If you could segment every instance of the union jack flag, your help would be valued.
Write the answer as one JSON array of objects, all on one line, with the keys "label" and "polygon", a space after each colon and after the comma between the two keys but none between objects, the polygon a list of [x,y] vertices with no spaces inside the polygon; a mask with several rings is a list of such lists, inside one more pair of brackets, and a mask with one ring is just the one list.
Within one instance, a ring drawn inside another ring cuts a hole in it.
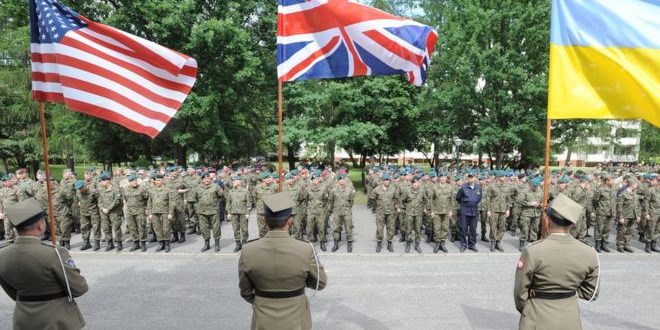
[{"label": "union jack flag", "polygon": [[277,35],[278,57],[278,78],[282,81],[363,76],[406,74],[410,82],[421,86],[426,78],[426,72],[438,37],[436,31],[430,27],[408,19],[397,17],[374,8],[359,3],[355,0],[278,0],[278,31]]},{"label": "union jack flag", "polygon": [[196,80],[197,64],[194,59],[133,35],[87,19],[56,0],[30,0],[32,88],[34,100],[63,103],[72,110],[117,123],[131,130],[148,135],[154,139],[175,114],[190,92]]}]

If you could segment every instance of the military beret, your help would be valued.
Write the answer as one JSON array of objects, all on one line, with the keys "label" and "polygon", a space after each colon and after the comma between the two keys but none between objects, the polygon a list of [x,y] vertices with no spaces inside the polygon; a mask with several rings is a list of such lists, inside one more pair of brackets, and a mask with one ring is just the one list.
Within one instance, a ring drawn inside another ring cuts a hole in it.
[{"label": "military beret", "polygon": [[110,175],[106,172],[103,172],[100,176],[100,181],[107,181],[111,180],[111,179]]},{"label": "military beret", "polygon": [[158,173],[155,175],[155,179],[163,179],[164,177],[164,175],[160,173]]},{"label": "military beret", "polygon": [[18,229],[31,225],[44,218],[45,213],[41,207],[40,204],[37,200],[33,198],[29,198],[5,209],[5,213],[10,222]]},{"label": "military beret", "polygon": [[265,179],[270,177],[270,173],[268,172],[262,172],[261,174],[260,172],[260,177],[261,179]]},{"label": "military beret", "polygon": [[457,181],[462,179],[463,178],[462,175],[456,175],[455,177],[454,175],[454,180],[455,180]]},{"label": "military beret", "polygon": [[279,193],[271,194],[263,197],[264,209],[264,215],[267,220],[282,220],[286,219],[290,217],[292,212],[292,208],[295,206],[295,202],[290,197],[288,192],[281,192]]},{"label": "military beret", "polygon": [[127,178],[129,182],[131,182],[137,180],[137,175],[133,173],[134,174],[130,174]]},{"label": "military beret", "polygon": [[569,177],[564,175],[565,176],[560,177],[558,181],[558,183],[563,184],[565,184],[570,183],[570,179]]},{"label": "military beret", "polygon": [[537,187],[541,185],[543,183],[543,179],[539,177],[536,177],[532,179],[531,178],[530,182],[533,186]]},{"label": "military beret", "polygon": [[85,181],[83,180],[77,180],[74,185],[74,187],[77,191],[78,190],[82,189],[85,185]]},{"label": "military beret", "polygon": [[290,174],[293,176],[297,176],[299,173],[299,171],[295,169],[294,169],[290,171]]},{"label": "military beret", "polygon": [[385,172],[382,176],[382,180],[390,180],[391,178],[390,174],[386,172],[386,174]]},{"label": "military beret", "polygon": [[286,181],[287,180],[289,180],[293,179],[293,175],[291,173],[287,173],[285,176]]},{"label": "military beret", "polygon": [[272,173],[271,177],[274,179],[279,179],[279,174],[277,173]]},{"label": "military beret", "polygon": [[16,172],[16,174],[23,174],[27,173],[27,169],[25,168],[20,168],[22,169],[18,169]]},{"label": "military beret", "polygon": [[584,215],[585,210],[584,207],[577,203],[567,196],[561,193],[549,204],[547,211],[548,217],[554,222],[562,226],[568,226],[577,223],[581,216]]}]

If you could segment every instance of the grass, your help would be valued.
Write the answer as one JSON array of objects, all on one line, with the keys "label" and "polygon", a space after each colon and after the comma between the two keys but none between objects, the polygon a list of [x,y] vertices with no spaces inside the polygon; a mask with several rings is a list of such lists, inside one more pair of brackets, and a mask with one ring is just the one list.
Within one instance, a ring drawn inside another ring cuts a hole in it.
[{"label": "grass", "polygon": [[355,188],[356,192],[354,202],[354,204],[362,205],[366,205],[368,199],[364,191],[362,183],[361,175],[362,169],[357,169],[351,168],[348,174]]}]

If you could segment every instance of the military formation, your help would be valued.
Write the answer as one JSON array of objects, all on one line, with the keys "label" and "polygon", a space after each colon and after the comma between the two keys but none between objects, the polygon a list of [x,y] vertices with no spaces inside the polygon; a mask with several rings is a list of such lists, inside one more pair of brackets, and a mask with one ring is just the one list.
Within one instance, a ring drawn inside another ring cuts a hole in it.
[{"label": "military formation", "polygon": [[[220,251],[221,222],[231,222],[236,253],[249,240],[248,221],[251,211],[255,209],[259,237],[265,236],[267,229],[264,216],[263,198],[278,191],[281,179],[283,188],[296,203],[292,210],[293,224],[289,230],[293,237],[316,243],[322,251],[337,252],[344,241],[346,252],[352,252],[354,236],[353,208],[356,192],[345,167],[335,172],[331,166],[301,166],[279,175],[259,166],[232,168],[185,168],[170,166],[152,170],[116,170],[113,174],[89,168],[79,180],[72,171],[65,172],[61,180],[51,182],[56,233],[61,246],[70,249],[71,234],[81,234],[83,242],[81,250],[107,250],[124,250],[124,242],[131,244],[130,251],[147,251],[149,244],[157,251],[170,252],[174,245],[186,242],[186,235],[201,235],[203,239],[202,251]],[[455,241],[460,247],[478,251],[473,241],[460,228],[461,218],[466,211],[457,199],[458,190],[472,177],[478,187],[479,201],[475,211],[482,242],[490,245],[490,251],[503,251],[502,242],[507,231],[518,239],[520,251],[541,238],[541,216],[543,204],[543,178],[539,172],[529,171],[467,169],[459,171],[449,168],[429,170],[411,166],[374,165],[366,166],[363,175],[363,187],[376,222],[376,252],[394,252],[397,239],[406,252],[423,253],[421,241],[431,244],[434,253],[448,252],[447,245]],[[634,237],[644,243],[646,252],[659,252],[660,212],[656,170],[643,172],[602,168],[589,173],[567,169],[551,171],[549,200],[562,193],[584,207],[585,214],[570,231],[572,236],[602,252],[610,252],[613,247],[622,252],[634,252],[630,245]],[[40,170],[33,181],[22,168],[13,175],[5,176],[0,194],[0,219],[4,219],[3,209],[32,196],[48,211],[45,176]],[[13,242],[16,236],[10,222],[3,220],[0,238]],[[610,233],[616,236],[616,247],[608,245]]]}]

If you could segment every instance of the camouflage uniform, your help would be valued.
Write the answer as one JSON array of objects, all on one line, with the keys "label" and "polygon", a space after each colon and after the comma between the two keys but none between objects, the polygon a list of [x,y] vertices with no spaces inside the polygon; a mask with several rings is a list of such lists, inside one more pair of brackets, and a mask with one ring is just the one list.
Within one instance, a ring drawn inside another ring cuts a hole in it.
[{"label": "camouflage uniform", "polygon": [[237,246],[239,246],[247,241],[249,237],[248,226],[248,220],[251,207],[251,196],[248,189],[242,186],[240,187],[231,189],[226,192],[226,204],[228,213],[231,214],[231,220],[234,233],[234,238],[236,242]]},{"label": "camouflage uniform", "polygon": [[147,239],[145,212],[149,198],[149,191],[144,186],[140,185],[134,186],[130,184],[125,187],[123,195],[125,199],[126,207],[126,217],[128,228],[134,243],[145,243]]},{"label": "camouflage uniform", "polygon": [[641,207],[637,192],[626,189],[621,192],[617,198],[617,212],[619,219],[617,223],[617,249],[620,251],[625,250],[632,252],[629,246],[632,238],[633,227],[641,218]]},{"label": "camouflage uniform", "polygon": [[264,196],[272,194],[276,191],[274,186],[270,184],[266,184],[262,182],[254,189],[254,193],[253,198],[254,199],[257,212],[257,219],[259,231],[259,237],[263,237],[267,234],[268,229],[265,222],[264,213],[264,206],[262,200]]},{"label": "camouflage uniform", "polygon": [[0,189],[0,212],[4,217],[3,221],[4,221],[5,238],[10,241],[12,241],[16,238],[16,234],[13,226],[9,220],[4,215],[4,209],[13,205],[19,202],[20,191],[13,185],[9,187],[5,186]]},{"label": "camouflage uniform", "polygon": [[342,227],[345,229],[347,242],[353,242],[353,230],[352,209],[355,193],[353,189],[346,184],[344,186],[338,185],[332,190],[329,196],[329,204],[333,214],[333,238],[337,243],[341,234]]},{"label": "camouflage uniform", "polygon": [[99,249],[98,244],[101,239],[101,229],[98,205],[97,203],[98,199],[98,193],[94,187],[90,182],[85,182],[86,191],[78,190],[76,194],[80,209],[80,214],[82,237],[85,242],[89,242],[90,238],[90,229],[93,234],[93,237],[95,241],[95,249]]},{"label": "camouflage uniform", "polygon": [[[121,243],[123,242],[121,226],[121,219],[119,216],[119,211],[122,207],[122,199],[120,189],[113,184],[109,184],[107,188],[100,185],[98,193],[98,203],[100,214],[102,230],[105,236],[105,239],[108,244],[108,250],[110,250],[113,245],[113,231],[114,233],[114,242],[118,243],[119,250],[121,250]],[[103,212],[103,208],[109,211],[107,213]]]}]

